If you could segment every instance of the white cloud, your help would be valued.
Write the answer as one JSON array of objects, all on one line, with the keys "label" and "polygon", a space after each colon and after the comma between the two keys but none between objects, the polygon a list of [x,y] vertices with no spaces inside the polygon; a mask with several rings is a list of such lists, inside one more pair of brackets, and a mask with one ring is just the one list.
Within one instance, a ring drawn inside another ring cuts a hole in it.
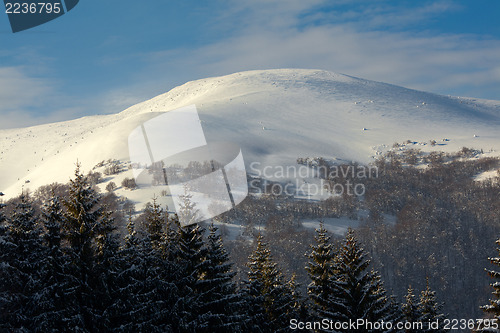
[{"label": "white cloud", "polygon": [[0,67],[0,99],[3,103],[0,103],[0,111],[10,111],[29,106],[38,100],[45,99],[45,97],[51,90],[50,85],[48,82],[42,79],[28,77],[20,67]]},{"label": "white cloud", "polygon": [[84,115],[85,109],[78,107],[73,107],[71,108],[62,108],[49,113],[47,113],[40,115],[28,111],[22,110],[7,112],[0,111],[1,115],[0,130],[3,129],[19,128],[24,127],[33,126],[41,124],[63,121],[80,117]]},{"label": "white cloud", "polygon": [[[57,85],[54,81],[29,75],[30,71],[22,67],[0,67],[0,129],[23,127],[71,119],[81,116],[85,114],[85,110],[80,106],[83,104],[66,96],[58,95]],[[42,114],[39,113],[40,108],[47,110]]]},{"label": "white cloud", "polygon": [[[357,24],[358,28],[367,29],[379,29],[385,27],[398,28],[411,27],[423,21],[430,21],[436,19],[441,15],[461,9],[461,6],[449,0],[442,0],[430,2],[414,2],[411,7],[403,6],[397,6],[397,3],[384,1],[380,2],[374,1],[362,1],[362,6],[356,11],[350,11],[345,19]],[[340,18],[343,18],[343,14],[340,13]]]},{"label": "white cloud", "polygon": [[320,24],[302,24],[311,18],[306,15],[320,5],[319,0],[312,3],[302,1],[261,0],[257,2],[230,2],[234,6],[229,8],[224,18],[236,26],[242,21],[242,26],[232,37],[190,51],[169,50],[150,54],[151,70],[162,73],[183,69],[196,78],[206,76],[221,75],[244,70],[291,67],[323,69],[443,94],[466,94],[470,86],[470,92],[492,94],[491,86],[500,86],[499,76],[492,74],[498,66],[500,55],[500,40],[487,40],[480,36],[408,32],[403,29],[375,30],[366,29],[367,22],[371,27],[390,24],[398,26],[415,21],[434,18],[448,11],[456,10],[457,6],[449,1],[436,1],[413,9],[392,7],[385,2],[376,1],[361,12],[351,13],[353,20],[341,23],[330,23],[323,19]]}]

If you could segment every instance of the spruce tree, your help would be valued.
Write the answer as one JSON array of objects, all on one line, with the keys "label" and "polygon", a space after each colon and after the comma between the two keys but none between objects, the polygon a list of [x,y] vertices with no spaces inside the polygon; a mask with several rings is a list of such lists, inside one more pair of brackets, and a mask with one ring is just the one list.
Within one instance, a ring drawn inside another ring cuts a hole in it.
[{"label": "spruce tree", "polygon": [[333,261],[335,256],[334,249],[327,232],[322,223],[321,222],[320,228],[316,229],[316,237],[315,235],[316,245],[311,245],[312,251],[308,256],[310,260],[307,265],[306,270],[311,280],[307,290],[310,299],[312,303],[313,316],[316,320],[322,318],[330,318],[333,316],[330,312],[332,296],[332,292],[330,283],[333,275]]},{"label": "spruce tree", "polygon": [[134,220],[133,219],[132,212],[129,212],[127,223],[127,232],[128,232],[124,239],[125,242],[124,247],[125,249],[134,247],[135,246],[139,243],[139,240],[137,236],[137,233]]},{"label": "spruce tree", "polygon": [[[500,319],[500,272],[493,270],[486,270],[488,275],[497,281],[491,284],[493,290],[493,294],[494,298],[489,300],[489,304],[481,307],[481,309],[485,312],[493,315],[495,319]],[[492,264],[497,265],[495,266],[500,266],[500,257],[492,257],[488,258]],[[500,254],[500,238],[495,242],[499,246],[496,251]]]},{"label": "spruce tree", "polygon": [[[416,298],[413,287],[409,286],[407,293],[404,297],[405,301],[402,305],[402,309],[403,321],[409,323],[416,323],[422,321],[422,313],[420,310],[419,302]],[[410,333],[416,333],[420,331],[413,328],[408,328],[403,332]]]},{"label": "spruce tree", "polygon": [[93,291],[93,298],[98,301],[94,305],[96,315],[102,319],[96,326],[99,331],[107,331],[116,324],[112,323],[113,318],[109,314],[109,309],[114,303],[115,296],[121,292],[117,288],[116,282],[120,267],[118,264],[119,259],[118,255],[119,244],[115,234],[113,232],[115,228],[113,225],[114,221],[111,217],[111,213],[105,209],[96,230],[96,236],[95,243],[96,248],[95,261],[92,272],[91,284]]},{"label": "spruce tree", "polygon": [[113,331],[122,332],[177,332],[179,317],[176,311],[176,306],[179,296],[174,278],[170,275],[173,268],[167,265],[160,249],[152,243],[148,234],[143,238],[136,237],[135,227],[129,219],[128,232],[124,246],[119,251],[118,261],[119,273],[116,278],[116,294],[110,310],[112,319]]},{"label": "spruce tree", "polygon": [[187,185],[184,185],[184,194],[179,196],[180,201],[178,213],[178,217],[180,222],[182,226],[185,226],[193,224],[201,220],[200,211],[196,208],[196,204],[192,202],[192,196],[189,192],[189,189]]},{"label": "spruce tree", "polygon": [[297,281],[297,276],[294,272],[291,278],[286,284],[286,289],[290,292],[291,296],[291,303],[290,319],[297,319],[302,321],[306,321],[310,319],[309,307],[306,301],[301,294],[300,290],[300,286]]},{"label": "spruce tree", "polygon": [[247,313],[249,318],[247,325],[247,330],[254,332],[284,332],[288,330],[290,319],[298,317],[298,311],[294,306],[296,302],[293,296],[295,291],[290,289],[291,285],[286,283],[281,272],[272,258],[271,253],[261,234],[260,234],[257,238],[257,246],[254,252],[250,255],[248,265],[249,269],[246,290]]},{"label": "spruce tree", "polygon": [[195,331],[199,330],[198,321],[198,313],[194,311],[197,306],[197,284],[204,274],[203,270],[206,264],[207,249],[204,243],[203,235],[205,231],[199,224],[188,225],[178,228],[178,239],[179,245],[177,257],[177,261],[181,268],[177,273],[177,283],[182,294],[180,306],[182,313],[182,320],[180,324],[183,329],[189,331]]},{"label": "spruce tree", "polygon": [[79,313],[79,306],[75,293],[76,287],[78,284],[73,274],[71,274],[70,263],[66,254],[61,246],[61,235],[62,209],[58,198],[53,192],[53,197],[43,206],[41,218],[45,228],[45,232],[43,238],[45,244],[42,261],[39,272],[42,283],[41,287],[34,296],[34,301],[36,304],[36,310],[30,313],[34,326],[39,332],[62,331],[68,331],[83,326]]},{"label": "spruce tree", "polygon": [[143,289],[142,280],[137,273],[138,270],[136,265],[139,258],[138,247],[139,241],[136,236],[135,226],[130,213],[128,220],[127,227],[128,234],[124,238],[124,245],[119,249],[115,259],[115,265],[117,272],[116,276],[114,280],[115,285],[112,304],[110,304],[107,310],[107,315],[109,322],[109,331],[137,331],[138,329],[133,324],[139,321],[137,317],[132,315],[137,307],[139,290]]},{"label": "spruce tree", "polygon": [[201,267],[201,273],[194,285],[194,292],[197,296],[194,302],[192,311],[196,314],[196,331],[201,332],[233,332],[241,330],[240,323],[242,319],[241,308],[242,302],[233,280],[235,273],[231,271],[231,266],[228,254],[223,245],[221,237],[217,232],[217,229],[212,223],[209,228],[205,258]]},{"label": "spruce tree", "polygon": [[[380,277],[376,271],[370,269],[370,261],[363,249],[358,243],[353,230],[349,229],[344,243],[335,259],[334,268],[334,274],[331,279],[332,293],[330,298],[331,310],[332,316],[334,320],[341,321],[358,320],[363,319],[373,323],[380,321],[394,321],[394,316],[393,307],[389,298],[382,284]],[[366,332],[377,331],[366,328]],[[341,330],[344,332],[351,332],[351,329]]]},{"label": "spruce tree", "polygon": [[107,247],[112,245],[108,241],[111,227],[110,214],[100,203],[101,198],[87,178],[80,171],[80,164],[76,165],[75,178],[70,180],[68,199],[62,201],[65,208],[62,224],[64,236],[70,245],[68,252],[72,260],[71,270],[77,282],[77,286],[75,292],[80,310],[80,316],[85,328],[92,331],[105,330],[107,325],[106,318],[103,314],[110,298],[107,288],[108,282],[102,275],[102,268],[103,256]]},{"label": "spruce tree", "polygon": [[22,330],[32,330],[34,326],[30,314],[36,311],[38,306],[34,296],[43,286],[40,273],[42,270],[43,246],[40,236],[40,229],[37,223],[34,209],[29,195],[22,193],[16,204],[9,219],[9,223],[4,233],[0,248],[0,258],[1,262],[0,269],[0,309],[2,313],[1,317],[0,328],[10,331]]},{"label": "spruce tree", "polygon": [[164,236],[164,229],[166,225],[166,215],[163,209],[157,202],[156,196],[155,198],[154,196],[152,204],[148,204],[144,212],[145,217],[145,221],[148,233],[148,237],[153,244],[153,246],[158,247],[161,241]]},{"label": "spruce tree", "polygon": [[[7,311],[7,307],[9,303],[10,294],[6,288],[1,286],[5,286],[9,279],[9,270],[6,264],[0,264],[0,330],[8,331],[9,321],[9,315]],[[6,263],[8,259],[8,254],[10,253],[11,247],[14,244],[9,244],[8,233],[8,227],[6,221],[7,220],[4,213],[4,210],[6,206],[3,202],[0,202],[0,263]]]},{"label": "spruce tree", "polygon": [[[424,332],[432,332],[436,333],[445,332],[443,325],[443,321],[445,317],[441,310],[442,309],[442,305],[438,303],[435,291],[431,290],[429,285],[429,281],[427,279],[426,289],[422,291],[420,297],[420,301],[418,305],[418,309],[421,315],[421,320],[424,324]],[[438,323],[437,327],[430,327],[430,323],[437,323]]]},{"label": "spruce tree", "polygon": [[[6,220],[5,213],[4,215],[4,210],[6,206],[3,202],[3,200],[0,200],[0,226],[2,229],[0,229],[0,232],[2,232],[2,231],[4,227],[4,223]],[[0,233],[1,236],[3,233]]]},{"label": "spruce tree", "polygon": [[70,180],[69,198],[62,202],[66,209],[63,220],[63,228],[65,236],[74,252],[78,257],[80,264],[88,266],[81,268],[89,270],[88,265],[92,264],[92,259],[94,254],[93,243],[97,235],[98,225],[103,214],[103,208],[98,206],[100,197],[86,178],[80,171],[80,166],[78,163],[75,172],[75,178]]},{"label": "spruce tree", "polygon": [[55,251],[60,249],[62,236],[61,231],[61,226],[63,219],[63,215],[62,208],[60,203],[60,199],[53,193],[52,198],[44,205],[44,209],[42,211],[42,220],[46,231],[43,237],[48,248]]}]

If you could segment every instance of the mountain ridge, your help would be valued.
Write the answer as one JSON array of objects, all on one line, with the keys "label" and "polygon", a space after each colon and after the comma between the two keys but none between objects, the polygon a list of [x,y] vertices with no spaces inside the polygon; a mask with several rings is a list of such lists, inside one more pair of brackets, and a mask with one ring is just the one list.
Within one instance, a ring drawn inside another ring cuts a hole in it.
[{"label": "mountain ridge", "polygon": [[[23,188],[34,188],[53,182],[66,182],[72,174],[77,160],[82,163],[83,170],[88,171],[100,161],[111,158],[128,162],[127,136],[133,129],[157,115],[191,104],[196,104],[207,141],[230,141],[240,146],[247,164],[257,161],[263,165],[292,165],[298,157],[317,156],[331,157],[368,163],[377,155],[389,149],[393,143],[409,139],[425,144],[434,139],[442,145],[432,148],[447,151],[457,150],[463,146],[488,149],[493,154],[500,150],[500,102],[470,98],[443,96],[321,70],[281,69],[251,71],[191,81],[153,98],[130,107],[118,114],[90,116],[74,120],[25,128],[0,130],[0,190],[8,197],[18,195]],[[429,144],[418,148],[431,149]]]}]

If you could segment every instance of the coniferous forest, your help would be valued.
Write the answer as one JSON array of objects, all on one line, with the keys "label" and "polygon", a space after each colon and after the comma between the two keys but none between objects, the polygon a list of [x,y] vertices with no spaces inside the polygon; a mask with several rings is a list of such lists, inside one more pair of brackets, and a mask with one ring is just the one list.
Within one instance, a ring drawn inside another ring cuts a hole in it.
[{"label": "coniferous forest", "polygon": [[[99,179],[95,174],[84,175],[78,166],[74,176],[68,185],[52,184],[32,193],[25,193],[0,205],[0,332],[288,332],[295,328],[313,332],[355,332],[351,327],[334,327],[317,324],[326,319],[333,324],[363,319],[372,322],[423,322],[423,328],[364,328],[365,332],[445,332],[450,318],[500,318],[498,259],[495,255],[495,242],[500,233],[500,188],[496,181],[476,182],[472,176],[498,167],[498,159],[466,159],[473,150],[464,150],[456,155],[407,153],[400,155],[388,155],[376,162],[381,173],[379,177],[366,179],[366,194],[363,198],[341,197],[318,202],[302,202],[270,193],[258,198],[250,196],[235,212],[229,212],[217,218],[217,226],[209,223],[181,226],[176,215],[169,213],[153,199],[137,217],[131,203],[114,196],[112,188],[104,195],[95,186]],[[349,230],[343,239],[331,234],[322,225],[313,232],[304,229],[298,221],[304,216],[318,218],[349,216],[355,218],[362,209],[370,212],[358,230]],[[225,241],[224,223],[236,218],[247,227],[244,237]],[[397,216],[395,225],[385,221],[387,215]],[[426,169],[415,167],[424,160],[428,165]],[[424,325],[436,321],[437,328]],[[299,326],[300,322],[318,326]]]}]

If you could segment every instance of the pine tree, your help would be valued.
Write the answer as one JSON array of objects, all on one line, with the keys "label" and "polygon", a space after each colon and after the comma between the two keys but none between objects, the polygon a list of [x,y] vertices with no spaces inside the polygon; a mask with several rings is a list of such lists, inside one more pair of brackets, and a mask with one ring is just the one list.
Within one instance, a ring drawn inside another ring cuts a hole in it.
[{"label": "pine tree", "polygon": [[272,258],[271,253],[267,245],[264,241],[263,236],[259,235],[257,239],[257,246],[254,252],[250,255],[248,265],[249,269],[248,276],[248,281],[246,287],[247,315],[249,319],[246,330],[254,332],[283,332],[288,330],[290,319],[297,318],[297,310],[294,306],[295,302],[293,295],[295,291],[289,289],[290,285],[283,281],[283,275]]},{"label": "pine tree", "polygon": [[[426,289],[422,291],[420,297],[420,301],[418,305],[418,309],[421,315],[421,320],[424,324],[424,332],[431,332],[436,333],[445,332],[443,325],[443,321],[445,317],[441,310],[443,306],[437,302],[436,292],[430,289],[429,282],[427,279]],[[437,327],[430,327],[430,323],[437,323],[438,323]]]},{"label": "pine tree", "polygon": [[330,312],[331,304],[330,304],[332,292],[330,282],[333,275],[333,262],[335,256],[333,246],[330,241],[327,231],[321,222],[320,228],[316,230],[317,235],[315,236],[316,244],[317,245],[311,246],[312,251],[309,255],[310,260],[307,265],[306,270],[311,280],[311,282],[308,287],[308,295],[312,302],[313,315],[316,319],[323,318],[330,318],[333,316]]},{"label": "pine tree", "polygon": [[66,209],[63,221],[63,229],[72,249],[73,249],[79,260],[82,264],[90,265],[93,257],[94,251],[92,243],[96,236],[96,233],[100,219],[103,214],[103,208],[98,206],[100,197],[86,178],[80,171],[80,166],[78,163],[75,172],[75,178],[70,180],[69,199],[62,201]]},{"label": "pine tree", "polygon": [[205,258],[200,268],[201,273],[194,285],[194,292],[197,296],[193,304],[192,312],[197,315],[195,327],[198,332],[230,332],[241,331],[240,322],[242,318],[240,311],[242,304],[241,298],[237,291],[233,280],[235,273],[231,272],[231,266],[228,254],[223,245],[221,237],[217,232],[217,228],[212,224],[209,228],[209,233],[207,242]]},{"label": "pine tree", "polygon": [[63,201],[65,209],[62,224],[64,236],[68,240],[70,247],[68,252],[72,260],[71,271],[77,282],[77,286],[75,292],[80,311],[80,316],[85,328],[91,331],[97,331],[105,329],[107,325],[106,318],[103,314],[110,298],[109,293],[105,286],[109,283],[102,277],[105,248],[111,245],[108,241],[111,227],[110,214],[100,203],[101,198],[89,181],[80,171],[80,167],[78,163],[75,172],[75,178],[70,180],[69,193],[69,198]]},{"label": "pine tree", "polygon": [[63,219],[63,214],[62,209],[59,198],[53,193],[53,197],[44,206],[42,213],[42,220],[46,230],[46,232],[43,236],[47,247],[52,250],[59,250],[61,245],[61,240],[62,236],[61,231],[61,226]]},{"label": "pine tree", "polygon": [[0,309],[2,313],[1,317],[0,328],[8,330],[28,330],[33,329],[31,314],[36,311],[37,305],[34,301],[34,296],[42,286],[41,276],[40,276],[43,248],[40,236],[40,229],[37,224],[35,212],[28,194],[22,193],[15,205],[6,230],[2,238],[0,257],[1,261],[0,272]]},{"label": "pine tree", "polygon": [[115,325],[112,321],[113,318],[109,316],[109,308],[113,305],[115,296],[120,292],[117,288],[116,282],[120,267],[118,265],[118,254],[119,244],[113,231],[115,229],[113,225],[114,221],[111,217],[111,213],[107,212],[105,209],[96,230],[96,240],[95,238],[96,250],[95,261],[92,272],[91,285],[93,289],[93,298],[99,301],[94,305],[96,316],[100,317],[101,321],[96,326],[99,331],[107,331]]},{"label": "pine tree", "polygon": [[[489,300],[490,304],[482,306],[481,309],[485,312],[493,315],[495,319],[500,319],[500,281],[498,281],[500,278],[500,272],[492,270],[486,270],[489,276],[497,281],[491,284],[494,290],[493,291],[494,298]],[[493,257],[489,258],[490,262],[496,266],[500,266],[500,257]],[[499,246],[497,250],[500,256],[500,238],[495,242]]]},{"label": "pine tree", "polygon": [[177,283],[182,294],[181,302],[182,320],[180,324],[182,329],[188,331],[195,331],[199,330],[197,314],[194,310],[197,305],[197,282],[202,278],[204,266],[206,263],[207,249],[204,245],[203,235],[205,231],[199,224],[182,226],[178,228],[178,235],[177,237],[179,244],[177,256],[177,261],[181,268],[177,273]]},{"label": "pine tree", "polygon": [[179,196],[180,201],[178,215],[179,220],[181,225],[185,226],[193,224],[202,220],[200,214],[199,210],[196,208],[196,204],[192,202],[192,196],[189,192],[188,186],[184,184],[184,194]]},{"label": "pine tree", "polygon": [[3,210],[6,206],[3,202],[4,201],[0,200],[0,226],[4,227],[3,226],[4,221],[5,223],[6,218]]},{"label": "pine tree", "polygon": [[139,241],[138,237],[137,236],[137,232],[135,228],[135,222],[133,221],[132,212],[129,212],[127,224],[127,229],[128,233],[125,237],[125,244],[124,249],[135,247],[134,246],[138,245]]},{"label": "pine tree", "polygon": [[9,244],[8,233],[8,227],[6,222],[6,218],[4,212],[4,208],[7,206],[2,202],[0,202],[0,264],[0,274],[0,330],[4,330],[7,331],[9,326],[9,320],[7,308],[10,299],[10,295],[4,287],[8,281],[9,277],[8,273],[9,271],[6,263],[8,258],[9,253],[13,244]]},{"label": "pine tree", "polygon": [[59,198],[53,194],[53,197],[44,206],[42,210],[41,220],[45,227],[46,232],[43,236],[45,246],[39,272],[42,284],[40,289],[35,293],[34,297],[35,308],[29,315],[36,330],[41,332],[58,331],[67,331],[83,325],[79,316],[79,307],[75,293],[77,282],[69,267],[70,263],[67,256],[61,247],[61,223],[63,218],[61,206],[59,202]]},{"label": "pine tree", "polygon": [[[410,286],[405,297],[405,303],[403,303],[402,308],[403,320],[408,323],[416,323],[422,321],[422,313],[420,310],[419,303],[415,295],[412,287]],[[419,332],[420,331],[410,328],[403,331],[407,333]]]},{"label": "pine tree", "polygon": [[179,317],[177,313],[176,303],[180,296],[173,278],[170,274],[173,269],[171,261],[168,266],[159,247],[152,243],[149,235],[143,238],[137,238],[134,225],[130,217],[128,225],[128,233],[125,244],[119,251],[116,265],[118,273],[115,280],[113,303],[108,309],[111,327],[111,331],[122,332],[177,332]]},{"label": "pine tree", "polygon": [[[344,244],[335,259],[334,268],[334,274],[331,279],[332,294],[330,298],[331,312],[334,320],[343,321],[364,319],[373,323],[379,321],[393,321],[394,312],[391,301],[383,287],[380,277],[376,271],[370,269],[370,260],[367,259],[364,251],[359,245],[352,229],[349,229]],[[373,332],[369,328],[365,332]],[[352,332],[348,329],[343,332]]]},{"label": "pine tree", "polygon": [[146,221],[145,220],[148,233],[148,237],[153,244],[153,246],[158,247],[161,240],[164,236],[164,229],[166,225],[166,215],[164,211],[157,202],[156,196],[155,198],[154,196],[152,204],[147,205],[144,213]]}]

